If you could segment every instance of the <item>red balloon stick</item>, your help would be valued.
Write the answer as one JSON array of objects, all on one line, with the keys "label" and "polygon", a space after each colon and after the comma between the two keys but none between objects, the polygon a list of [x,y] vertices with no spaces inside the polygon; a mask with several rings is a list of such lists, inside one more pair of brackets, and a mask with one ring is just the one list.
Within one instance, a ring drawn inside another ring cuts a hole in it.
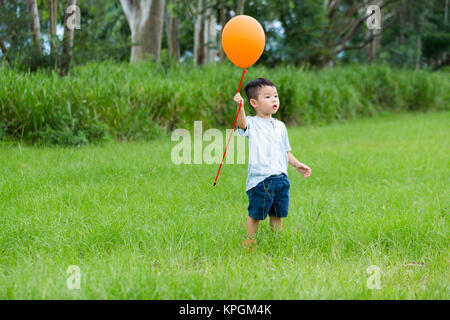
[{"label": "red balloon stick", "polygon": [[[224,152],[222,160],[217,173],[213,186],[215,186],[221,169],[224,159],[225,158],[227,149],[235,127],[240,110],[242,105],[242,101],[240,101],[240,103],[234,122],[233,127],[228,140],[225,151]],[[247,71],[246,69],[243,69],[243,72],[237,92],[239,92],[241,87],[244,76]]]}]

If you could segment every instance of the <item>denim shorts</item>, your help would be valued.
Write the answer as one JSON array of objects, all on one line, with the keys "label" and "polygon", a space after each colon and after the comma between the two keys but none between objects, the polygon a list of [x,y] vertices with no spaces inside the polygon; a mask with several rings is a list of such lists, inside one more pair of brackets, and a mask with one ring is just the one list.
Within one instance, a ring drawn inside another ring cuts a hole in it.
[{"label": "denim shorts", "polygon": [[290,182],[286,174],[282,173],[283,174],[270,176],[251,189],[247,190],[247,194],[249,199],[249,204],[248,208],[249,216],[257,220],[263,220],[268,216],[266,215],[285,218],[288,214]]}]

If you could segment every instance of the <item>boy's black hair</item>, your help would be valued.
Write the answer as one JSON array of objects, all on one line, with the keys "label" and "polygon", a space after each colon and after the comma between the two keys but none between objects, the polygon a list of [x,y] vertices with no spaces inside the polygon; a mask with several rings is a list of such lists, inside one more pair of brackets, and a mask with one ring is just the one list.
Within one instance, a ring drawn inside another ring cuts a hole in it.
[{"label": "boy's black hair", "polygon": [[265,86],[270,86],[275,87],[275,85],[270,81],[264,78],[258,78],[256,79],[251,81],[246,84],[245,88],[245,92],[250,105],[251,107],[250,100],[251,99],[256,99],[258,98],[258,94],[260,89]]}]

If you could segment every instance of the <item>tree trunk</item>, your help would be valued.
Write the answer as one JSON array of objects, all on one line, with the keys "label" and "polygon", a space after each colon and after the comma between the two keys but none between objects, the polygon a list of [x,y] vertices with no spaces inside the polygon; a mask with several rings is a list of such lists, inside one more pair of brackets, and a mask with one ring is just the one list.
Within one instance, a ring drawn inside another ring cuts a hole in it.
[{"label": "tree trunk", "polygon": [[[225,4],[225,0],[221,0],[220,5],[220,16],[221,30],[223,31],[224,28],[226,24],[226,17],[227,13]],[[219,40],[220,50],[220,61],[223,62],[225,61],[225,53],[222,46],[222,42],[220,41]]]},{"label": "tree trunk", "polygon": [[40,22],[38,9],[36,0],[27,0],[27,9],[30,16],[29,25],[31,36],[33,42],[41,53],[42,53],[41,37],[40,26]]},{"label": "tree trunk", "polygon": [[53,66],[56,65],[57,49],[57,43],[56,28],[57,24],[58,6],[58,0],[49,0],[49,11],[50,27],[50,31],[51,53],[51,63]]},{"label": "tree trunk", "polygon": [[417,36],[415,58],[415,68],[416,70],[420,69],[420,62],[422,55],[422,33],[424,17],[424,11],[422,11],[419,15],[417,29]]},{"label": "tree trunk", "polygon": [[417,37],[416,44],[415,64],[415,68],[416,70],[420,69],[420,64],[422,49],[422,38],[420,32]]},{"label": "tree trunk", "polygon": [[[447,26],[448,20],[448,0],[446,0],[445,3],[444,21],[445,26]],[[444,62],[447,61],[447,55],[448,55],[447,51],[444,51],[442,54],[442,60],[441,58],[442,63],[446,63]]]},{"label": "tree trunk", "polygon": [[148,39],[149,39],[144,48],[144,51],[149,53],[159,60],[160,56],[162,40],[163,26],[163,21],[165,5],[165,0],[153,0],[151,6],[149,20],[149,24],[148,28],[145,33],[149,35]]},{"label": "tree trunk", "polygon": [[238,0],[238,4],[237,8],[236,15],[243,15],[245,10],[245,0]]},{"label": "tree trunk", "polygon": [[373,29],[375,30],[370,30],[369,35],[372,39],[369,44],[368,49],[368,62],[371,63],[373,62],[376,56],[376,52],[381,42],[381,29]]},{"label": "tree trunk", "polygon": [[[179,36],[178,30],[179,26],[179,20],[174,13],[168,12],[167,34],[169,55],[179,61],[180,57]],[[176,8],[178,4],[178,0],[172,0],[172,5]]]},{"label": "tree trunk", "polygon": [[[2,52],[4,58],[10,66],[11,63],[9,57],[7,55],[7,50],[2,38],[0,36],[0,48]],[[0,0],[0,6],[3,7],[4,7],[4,3],[3,0]]]},{"label": "tree trunk", "polygon": [[445,25],[447,24],[448,20],[448,0],[445,0],[445,6],[444,17],[444,21]]},{"label": "tree trunk", "polygon": [[68,23],[72,16],[76,14],[76,10],[69,10],[69,7],[76,6],[76,0],[66,0],[66,4],[64,12],[65,12],[64,17],[64,33],[62,45],[62,52],[60,68],[60,76],[64,76],[68,74],[72,57],[73,42],[74,36],[74,28],[69,26]]},{"label": "tree trunk", "polygon": [[215,13],[213,9],[216,1],[213,0],[207,3],[208,7],[206,7],[205,0],[198,0],[195,16],[194,37],[194,60],[197,65],[202,65],[206,63],[214,62],[217,55],[217,33],[216,26],[217,22]]},{"label": "tree trunk", "polygon": [[405,19],[406,19],[405,14],[405,7],[403,1],[400,5],[399,3],[399,31],[400,35],[399,42],[402,46],[403,45],[405,44],[405,36],[406,32]]},{"label": "tree trunk", "polygon": [[131,53],[131,62],[133,63],[147,58],[147,55],[151,55],[158,60],[160,56],[162,36],[164,17],[165,0],[143,0],[139,1],[135,0],[120,0],[131,31],[132,44]]},{"label": "tree trunk", "polygon": [[205,40],[204,39],[205,32],[204,31],[205,24],[204,23],[204,14],[201,13],[204,11],[203,4],[203,0],[197,0],[197,7],[195,13],[194,37],[194,61],[197,65],[201,65],[205,64],[206,60],[206,54],[204,44]]},{"label": "tree trunk", "polygon": [[[215,63],[218,51],[217,38],[217,21],[216,14],[213,7],[210,6],[206,13],[206,22],[205,20],[206,25],[205,29],[206,35],[206,39],[207,63]],[[210,1],[214,4],[211,5],[215,5],[215,1]]]},{"label": "tree trunk", "polygon": [[9,57],[7,55],[7,50],[1,37],[0,38],[0,48],[2,52],[4,58],[10,66],[11,63]]}]

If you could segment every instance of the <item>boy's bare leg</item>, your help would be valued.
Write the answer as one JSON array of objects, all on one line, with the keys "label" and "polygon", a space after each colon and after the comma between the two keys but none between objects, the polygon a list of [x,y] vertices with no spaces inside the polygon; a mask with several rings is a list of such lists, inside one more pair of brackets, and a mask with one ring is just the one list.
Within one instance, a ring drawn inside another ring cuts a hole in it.
[{"label": "boy's bare leg", "polygon": [[254,237],[256,234],[258,228],[259,222],[259,220],[257,220],[249,216],[248,215],[247,224],[246,222],[247,230],[247,237]]},{"label": "boy's bare leg", "polygon": [[270,225],[272,229],[272,231],[277,232],[281,232],[282,228],[282,217],[270,216]]}]

